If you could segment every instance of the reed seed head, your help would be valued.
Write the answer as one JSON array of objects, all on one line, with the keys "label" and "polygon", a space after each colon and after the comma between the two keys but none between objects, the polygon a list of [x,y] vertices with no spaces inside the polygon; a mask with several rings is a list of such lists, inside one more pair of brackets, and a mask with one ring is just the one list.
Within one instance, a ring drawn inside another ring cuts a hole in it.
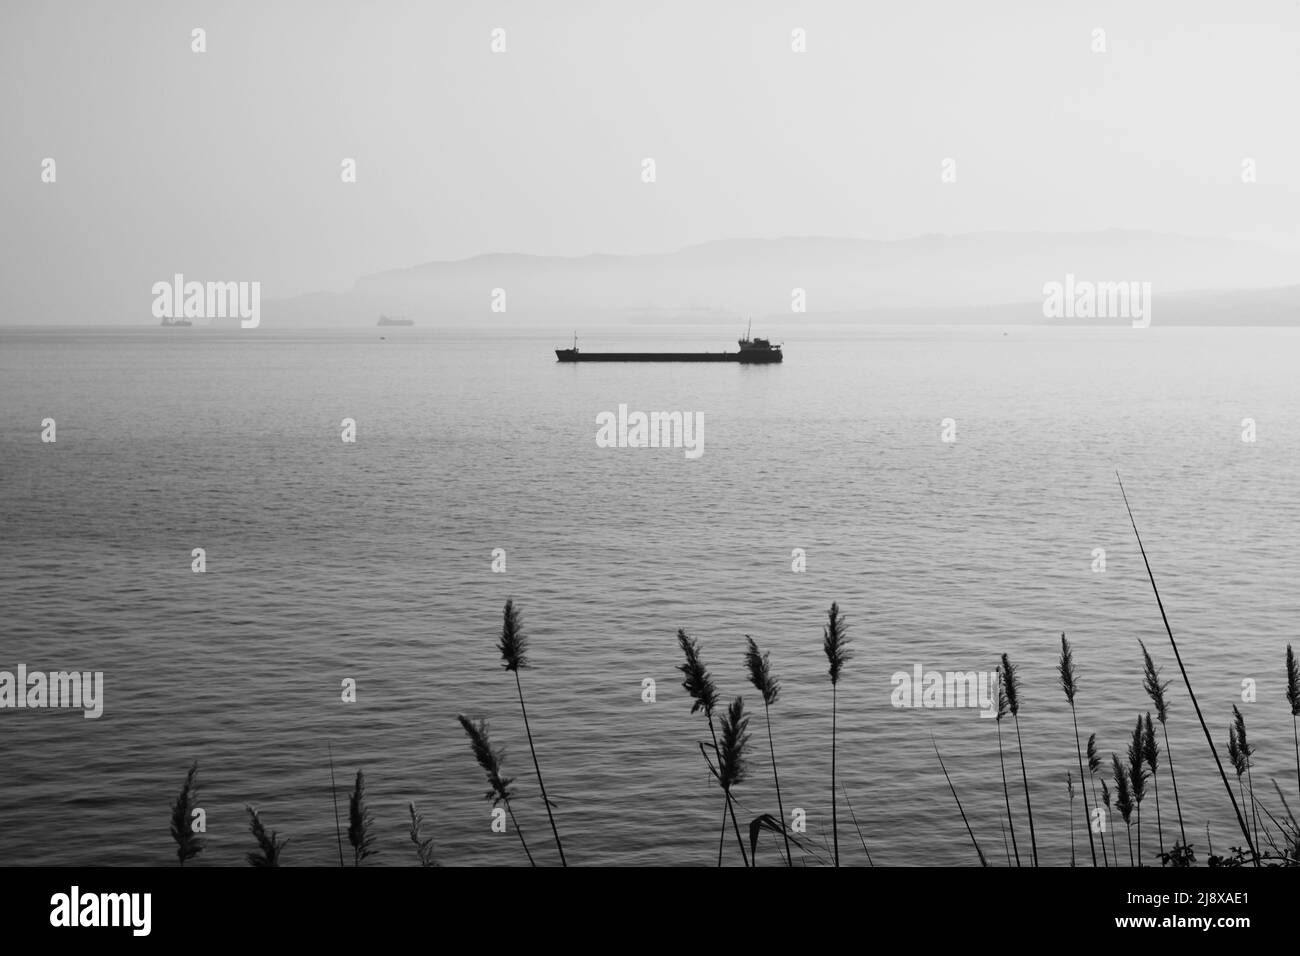
[{"label": "reed seed head", "polygon": [[358,865],[364,860],[377,852],[373,847],[373,820],[366,805],[364,775],[359,769],[355,779],[354,789],[349,798],[349,825],[347,833],[349,842],[354,851],[354,865]]},{"label": "reed seed head", "polygon": [[1096,774],[1100,768],[1101,762],[1096,744],[1096,734],[1094,733],[1089,736],[1087,743],[1086,752],[1089,774],[1091,776]]},{"label": "reed seed head", "polygon": [[422,832],[424,823],[423,818],[413,802],[409,802],[408,807],[410,818],[409,834],[411,841],[416,847],[417,855],[422,867],[432,867],[437,865],[434,855],[433,837],[425,837]]},{"label": "reed seed head", "polygon": [[1167,720],[1167,701],[1165,692],[1169,685],[1169,681],[1160,681],[1159,676],[1159,671],[1143,642],[1139,640],[1144,660],[1144,680],[1143,685],[1156,709],[1158,719],[1163,725]]},{"label": "reed seed head", "polygon": [[828,613],[828,621],[824,628],[823,648],[829,663],[828,672],[832,685],[837,685],[844,664],[851,658],[852,653],[848,646],[847,627],[839,610],[837,603],[833,602]]},{"label": "reed seed head", "polygon": [[1136,804],[1141,804],[1145,794],[1145,785],[1148,775],[1145,765],[1145,751],[1144,747],[1145,733],[1142,715],[1138,714],[1135,726],[1128,750],[1129,770],[1129,785],[1132,798]]},{"label": "reed seed head", "polygon": [[769,653],[760,653],[757,644],[750,636],[746,634],[747,648],[745,660],[751,682],[761,694],[766,706],[770,706],[777,701],[780,689],[779,681],[772,676],[770,668]]},{"label": "reed seed head", "polygon": [[472,721],[462,714],[456,717],[470,739],[475,759],[486,774],[490,787],[483,798],[491,800],[494,807],[502,801],[508,802],[514,795],[510,787],[512,780],[503,776],[500,765],[504,762],[504,749],[494,749],[490,741],[488,727],[485,720]]},{"label": "reed seed head", "polygon": [[197,761],[195,761],[188,772],[177,798],[172,807],[170,829],[171,835],[177,845],[178,862],[183,866],[186,861],[195,857],[204,849],[205,839],[193,830],[193,813],[197,804]]},{"label": "reed seed head", "polygon": [[1060,682],[1068,703],[1073,707],[1075,695],[1077,690],[1076,675],[1071,647],[1064,633],[1061,633],[1061,652],[1058,667]]},{"label": "reed seed head", "polygon": [[1009,708],[1013,717],[1018,716],[1019,704],[1018,696],[1019,684],[1016,674],[1016,668],[1010,661],[1008,656],[1005,652],[1002,656],[1002,664],[1001,668],[1002,682],[1006,695]]},{"label": "reed seed head", "polygon": [[515,672],[528,665],[526,653],[527,649],[527,638],[523,630],[521,617],[512,600],[508,599],[504,608],[500,642],[497,646],[501,654],[504,668]]},{"label": "reed seed head", "polygon": [[1143,759],[1153,775],[1157,772],[1159,760],[1159,748],[1153,727],[1153,723],[1150,711],[1145,716],[1143,738]]},{"label": "reed seed head", "polygon": [[1231,762],[1238,777],[1245,773],[1246,767],[1238,741],[1236,726],[1230,723],[1229,728],[1228,754]]},{"label": "reed seed head", "polygon": [[745,753],[750,737],[747,730],[749,719],[744,713],[742,697],[737,696],[721,719],[721,735],[719,745],[719,766],[718,770],[719,782],[724,790],[728,790],[742,782],[747,771]]},{"label": "reed seed head", "polygon": [[258,811],[250,805],[245,806],[250,818],[250,830],[259,846],[258,851],[246,854],[246,860],[251,866],[260,868],[279,867],[281,850],[288,844],[289,840],[279,841],[275,830],[268,832],[262,822]]},{"label": "reed seed head", "polygon": [[1121,814],[1123,820],[1127,825],[1130,821],[1134,806],[1130,789],[1130,780],[1117,755],[1112,752],[1112,769],[1116,790],[1115,805]]},{"label": "reed seed head", "polygon": [[691,713],[703,709],[707,717],[711,719],[718,702],[718,691],[700,657],[699,646],[696,640],[688,636],[684,629],[679,629],[677,633],[679,646],[685,655],[685,663],[677,666],[684,676],[682,686],[694,700]]},{"label": "reed seed head", "polygon": [[1238,746],[1241,752],[1243,761],[1247,767],[1251,766],[1250,759],[1256,750],[1248,742],[1244,717],[1238,707],[1234,704],[1234,721],[1236,729]]},{"label": "reed seed head", "polygon": [[1300,716],[1300,666],[1293,651],[1292,646],[1288,643],[1286,655],[1287,687],[1286,695],[1291,709],[1292,717]]}]

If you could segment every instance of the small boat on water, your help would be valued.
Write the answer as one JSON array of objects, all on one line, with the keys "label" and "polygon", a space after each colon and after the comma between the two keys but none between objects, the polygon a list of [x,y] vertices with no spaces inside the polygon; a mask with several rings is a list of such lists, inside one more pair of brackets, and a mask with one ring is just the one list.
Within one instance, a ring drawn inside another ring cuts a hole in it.
[{"label": "small boat on water", "polygon": [[781,363],[783,359],[782,346],[773,344],[766,338],[751,338],[748,329],[745,336],[738,340],[739,352],[710,352],[696,353],[674,352],[634,353],[583,353],[578,349],[576,333],[572,348],[555,349],[557,360],[562,363],[583,362],[699,362],[757,364]]}]

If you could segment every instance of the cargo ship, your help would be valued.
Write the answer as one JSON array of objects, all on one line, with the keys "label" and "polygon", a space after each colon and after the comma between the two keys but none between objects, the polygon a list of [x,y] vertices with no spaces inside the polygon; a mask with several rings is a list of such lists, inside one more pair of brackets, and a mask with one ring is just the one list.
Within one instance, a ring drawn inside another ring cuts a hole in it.
[{"label": "cargo ship", "polygon": [[383,327],[397,326],[402,327],[410,327],[414,325],[413,319],[402,317],[392,317],[381,314],[378,321],[377,325]]},{"label": "cargo ship", "polygon": [[697,353],[675,352],[635,353],[583,353],[578,348],[575,334],[573,347],[554,350],[558,361],[563,363],[578,362],[706,362],[752,364],[768,364],[783,362],[782,346],[773,344],[766,338],[751,338],[748,330],[744,337],[738,340],[739,352],[709,352]]}]

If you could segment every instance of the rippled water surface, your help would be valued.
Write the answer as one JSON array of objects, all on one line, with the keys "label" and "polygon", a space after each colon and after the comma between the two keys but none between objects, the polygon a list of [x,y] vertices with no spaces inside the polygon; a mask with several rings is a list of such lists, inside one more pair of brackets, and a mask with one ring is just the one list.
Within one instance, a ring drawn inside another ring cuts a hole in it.
[{"label": "rippled water surface", "polygon": [[[1296,632],[1300,333],[1290,329],[804,328],[785,330],[787,362],[770,368],[711,365],[559,366],[551,353],[567,332],[372,330],[344,333],[192,330],[0,331],[0,668],[103,670],[107,689],[101,720],[68,711],[1,710],[0,863],[164,864],[174,859],[167,814],[191,761],[197,759],[209,833],[203,864],[240,864],[251,846],[242,805],[251,802],[289,843],[285,864],[337,863],[327,744],[343,787],[363,768],[383,864],[413,864],[405,805],[415,800],[446,864],[523,863],[516,836],[493,833],[485,785],[455,715],[487,716],[516,779],[518,820],[541,862],[555,860],[511,680],[494,649],[505,599],[520,605],[533,643],[523,683],[540,759],[570,864],[706,864],[716,861],[720,800],[696,747],[709,730],[679,686],[676,629],[696,635],[723,693],[761,704],[742,667],[745,634],[769,650],[783,693],[771,713],[785,806],[807,811],[810,861],[830,838],[830,698],[820,630],[832,599],[849,619],[855,652],[839,687],[838,771],[876,864],[975,863],[930,743],[935,736],[986,853],[1004,863],[996,725],[973,709],[897,709],[889,701],[896,670],[991,670],[1006,650],[1023,679],[1020,721],[1043,861],[1070,862],[1066,771],[1077,773],[1070,716],[1054,672],[1061,631],[1076,647],[1079,731],[1122,753],[1135,716],[1146,710],[1137,640],[1145,640],[1172,679],[1170,734],[1187,834],[1203,855],[1207,822],[1216,853],[1241,839],[1168,646],[1114,478],[1121,470],[1192,680],[1222,750],[1233,703],[1241,705],[1258,752],[1254,784],[1276,807],[1272,776],[1291,798],[1297,786],[1282,659]],[[619,407],[704,413],[705,451],[597,448],[595,417]],[[584,348],[730,348],[733,328],[635,330],[585,338]],[[775,808],[761,706],[754,713],[750,775],[737,790],[745,819]],[[866,860],[841,798],[841,851],[848,863]],[[1160,780],[1165,841],[1176,826],[1170,791]],[[1157,850],[1150,801],[1143,810],[1144,853]],[[40,442],[43,418],[57,420],[57,443]],[[341,419],[356,419],[356,444],[340,441]],[[206,549],[206,574],[191,572],[191,549]],[[956,442],[940,441],[942,419],[955,419]],[[1255,419],[1258,440],[1242,442],[1242,419]],[[339,699],[345,678],[356,680],[356,703]],[[643,679],[656,680],[657,701],[642,702]],[[806,550],[806,572],[791,571],[794,548]],[[495,548],[506,550],[506,573],[492,573]],[[1242,703],[1245,679],[1256,681],[1258,701]],[[1106,549],[1105,573],[1092,571],[1094,548]],[[769,835],[759,861],[777,862]]]}]

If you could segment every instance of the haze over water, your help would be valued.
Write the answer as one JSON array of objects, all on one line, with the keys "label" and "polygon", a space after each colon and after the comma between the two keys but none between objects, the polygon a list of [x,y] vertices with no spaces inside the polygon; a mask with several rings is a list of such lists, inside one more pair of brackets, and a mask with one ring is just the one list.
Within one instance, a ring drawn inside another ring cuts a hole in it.
[{"label": "haze over water", "polygon": [[[490,833],[490,805],[456,713],[487,717],[522,793],[515,810],[540,862],[554,860],[511,681],[495,650],[504,600],[516,600],[533,643],[523,682],[541,763],[572,864],[709,864],[716,860],[720,800],[696,747],[709,731],[679,685],[677,628],[696,636],[725,698],[741,693],[754,714],[750,777],[737,789],[747,818],[775,808],[759,697],[742,670],[745,634],[769,651],[783,693],[771,712],[786,808],[805,807],[814,844],[829,838],[829,691],[820,633],[831,600],[847,615],[855,653],[839,685],[839,770],[876,864],[976,863],[928,740],[936,737],[985,852],[1002,864],[996,724],[969,710],[900,710],[889,705],[894,671],[992,670],[1004,650],[1021,669],[1023,731],[1043,862],[1069,864],[1065,772],[1077,772],[1069,714],[1054,672],[1062,630],[1076,648],[1080,731],[1122,754],[1136,714],[1147,712],[1137,640],[1144,639],[1171,682],[1170,734],[1189,837],[1203,863],[1207,819],[1217,854],[1241,841],[1162,629],[1113,475],[1120,469],[1191,676],[1221,750],[1237,702],[1258,752],[1254,783],[1266,799],[1296,787],[1282,657],[1294,635],[1300,399],[1294,387],[1300,335],[1296,329],[790,327],[755,329],[787,344],[783,366],[556,364],[569,335],[504,330],[215,333],[201,329],[0,329],[0,573],[7,619],[0,634],[0,668],[104,670],[104,717],[35,709],[2,712],[7,774],[0,796],[0,857],[8,863],[164,864],[174,859],[167,813],[191,760],[198,759],[209,844],[199,863],[240,864],[251,845],[242,804],[251,802],[289,843],[284,863],[329,865],[337,857],[326,745],[332,745],[340,788],[364,768],[383,864],[413,864],[405,803],[416,801],[444,863],[524,863],[515,835]],[[703,412],[705,451],[597,448],[595,417],[624,403],[632,410]],[[722,326],[605,332],[583,348],[730,349],[740,329]],[[843,859],[865,862],[841,800]],[[1143,855],[1154,863],[1154,815],[1146,805]],[[1166,843],[1172,843],[1173,800],[1161,779]],[[1258,681],[1258,703],[1242,704],[1241,679]],[[39,441],[44,417],[57,419],[57,444]],[[357,443],[340,441],[340,420],[357,420]],[[194,547],[207,549],[206,574],[189,570]],[[357,680],[357,703],[340,701],[342,679]],[[1256,419],[1258,441],[1241,442],[1242,418]],[[507,572],[491,573],[492,549],[506,549]],[[791,572],[791,549],[806,549],[807,571]],[[657,681],[657,702],[641,702],[645,677]],[[951,417],[958,440],[941,442],[941,420]],[[1106,548],[1106,572],[1091,571],[1096,547]],[[769,834],[759,862],[778,860]]]}]

